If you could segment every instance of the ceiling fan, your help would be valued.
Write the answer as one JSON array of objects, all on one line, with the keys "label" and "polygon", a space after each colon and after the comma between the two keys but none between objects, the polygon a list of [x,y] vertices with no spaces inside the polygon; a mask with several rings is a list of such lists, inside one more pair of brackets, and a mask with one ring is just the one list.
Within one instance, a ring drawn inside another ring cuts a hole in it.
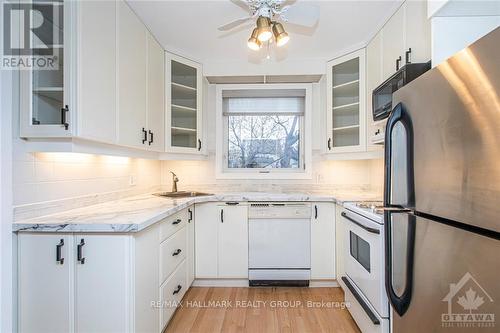
[{"label": "ceiling fan", "polygon": [[[319,7],[309,4],[297,3],[287,0],[232,0],[233,3],[241,7],[248,6],[249,16],[234,20],[219,27],[218,31],[227,31],[247,22],[256,19],[256,28],[254,28],[247,43],[248,47],[253,50],[259,50],[264,42],[270,44],[273,40],[272,37],[275,36],[276,45],[280,47],[286,44],[290,38],[283,26],[279,21],[307,27],[313,27],[317,22],[319,18]],[[288,1],[292,3],[287,5]]]}]

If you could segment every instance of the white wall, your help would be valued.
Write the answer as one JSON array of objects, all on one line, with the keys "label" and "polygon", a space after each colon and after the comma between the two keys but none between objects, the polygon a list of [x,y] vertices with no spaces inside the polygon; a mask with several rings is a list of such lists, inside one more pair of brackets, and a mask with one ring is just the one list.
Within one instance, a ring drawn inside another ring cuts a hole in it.
[{"label": "white wall", "polygon": [[322,191],[329,189],[346,189],[354,187],[379,190],[383,177],[383,162],[376,163],[370,160],[346,161],[325,161],[321,155],[322,141],[325,136],[326,106],[325,87],[326,81],[324,76],[319,83],[313,83],[312,133],[305,138],[312,140],[313,155],[312,160],[312,180],[224,180],[216,179],[215,161],[216,135],[222,135],[222,133],[216,133],[216,112],[215,107],[216,85],[210,83],[204,87],[207,95],[204,106],[204,123],[205,139],[209,155],[207,160],[199,161],[162,161],[162,185],[171,186],[171,175],[169,171],[175,172],[180,177],[179,189],[185,188],[204,190],[216,189],[222,191],[290,191],[295,189],[299,191],[308,189]]}]

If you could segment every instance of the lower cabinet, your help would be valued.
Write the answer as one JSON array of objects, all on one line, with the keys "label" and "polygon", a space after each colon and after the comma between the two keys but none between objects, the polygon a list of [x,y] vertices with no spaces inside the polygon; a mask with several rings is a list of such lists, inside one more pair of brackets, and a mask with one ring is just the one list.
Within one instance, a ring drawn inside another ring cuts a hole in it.
[{"label": "lower cabinet", "polygon": [[191,284],[194,266],[194,249],[189,247],[194,245],[194,215],[185,209],[140,232],[119,234],[19,233],[18,240],[18,322],[19,332],[161,332],[170,319],[180,301]]},{"label": "lower cabinet", "polygon": [[235,278],[248,279],[248,207],[246,203],[241,203],[229,202],[227,203],[205,203],[196,205],[196,231],[195,246],[196,278]]},{"label": "lower cabinet", "polygon": [[335,255],[336,250],[335,227],[336,223],[335,208],[335,204],[327,202],[317,202],[312,204],[311,233],[311,279],[316,280],[332,280],[336,278]]}]

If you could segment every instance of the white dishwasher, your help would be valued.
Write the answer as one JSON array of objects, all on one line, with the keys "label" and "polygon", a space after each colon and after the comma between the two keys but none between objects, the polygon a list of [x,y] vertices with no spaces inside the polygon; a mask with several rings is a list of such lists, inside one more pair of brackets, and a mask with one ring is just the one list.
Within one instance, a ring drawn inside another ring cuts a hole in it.
[{"label": "white dishwasher", "polygon": [[310,254],[311,249],[310,238],[311,203],[280,203],[276,202],[268,203],[250,203],[249,212],[249,286],[309,286],[311,261]]}]

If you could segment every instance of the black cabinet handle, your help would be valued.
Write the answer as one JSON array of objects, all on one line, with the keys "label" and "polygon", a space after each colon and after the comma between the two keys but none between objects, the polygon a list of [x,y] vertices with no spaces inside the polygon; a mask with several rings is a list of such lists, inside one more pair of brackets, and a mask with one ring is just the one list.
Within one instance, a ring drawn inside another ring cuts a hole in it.
[{"label": "black cabinet handle", "polygon": [[232,206],[239,205],[239,202],[229,201],[231,202],[227,202],[224,204]]},{"label": "black cabinet handle", "polygon": [[188,223],[190,223],[193,219],[193,211],[190,209],[188,209],[189,218],[188,219]]},{"label": "black cabinet handle", "polygon": [[173,222],[171,223],[174,225],[176,225],[182,222],[182,220],[180,219],[178,219]]},{"label": "black cabinet handle", "polygon": [[143,135],[142,144],[146,144],[144,143],[147,142],[147,136],[148,134],[144,127],[142,129]]},{"label": "black cabinet handle", "polygon": [[182,288],[181,284],[180,286],[179,284],[176,289],[173,291],[173,295],[177,294],[178,293],[179,293]]},{"label": "black cabinet handle", "polygon": [[202,143],[200,139],[198,139],[198,151],[200,151],[202,146]]},{"label": "black cabinet handle", "polygon": [[412,49],[410,48],[409,47],[408,51],[405,52],[405,63],[407,64],[411,63],[411,55]]},{"label": "black cabinet handle", "polygon": [[179,249],[175,250],[172,254],[172,256],[176,256],[180,254],[182,251],[181,249]]},{"label": "black cabinet handle", "polygon": [[397,72],[400,68],[400,64],[402,59],[401,60],[401,56],[398,56],[400,57],[396,59],[396,70]]},{"label": "black cabinet handle", "polygon": [[61,238],[59,244],[56,245],[56,261],[60,263],[61,265],[64,264],[64,258],[62,258],[61,251],[61,250],[64,245],[64,240],[62,239]]},{"label": "black cabinet handle", "polygon": [[333,139],[329,138],[327,143],[328,149],[329,150],[331,150],[331,144],[332,140]]},{"label": "black cabinet handle", "polygon": [[317,205],[314,206],[315,212],[315,219],[319,218],[318,217],[318,209]]},{"label": "black cabinet handle", "polygon": [[148,142],[149,146],[150,145],[153,143],[154,139],[154,135],[152,131],[150,130],[148,131],[150,136],[150,140]]},{"label": "black cabinet handle", "polygon": [[82,256],[82,249],[85,244],[85,242],[83,238],[82,238],[80,242],[77,246],[77,262],[78,260],[81,264],[85,264],[85,257]]},{"label": "black cabinet handle", "polygon": [[69,108],[68,105],[65,105],[65,107],[61,108],[61,123],[64,127],[66,131],[67,130],[69,129],[69,123],[67,121],[67,112],[69,112]]},{"label": "black cabinet handle", "polygon": [[224,223],[224,211],[225,210],[221,209],[221,216],[220,214],[221,223]]}]

